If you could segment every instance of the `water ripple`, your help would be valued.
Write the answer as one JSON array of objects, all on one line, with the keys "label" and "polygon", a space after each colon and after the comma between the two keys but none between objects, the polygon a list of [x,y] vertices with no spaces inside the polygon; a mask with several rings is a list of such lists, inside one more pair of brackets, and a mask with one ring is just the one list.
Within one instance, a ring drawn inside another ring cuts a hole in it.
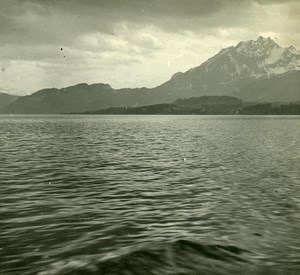
[{"label": "water ripple", "polygon": [[300,117],[178,116],[0,116],[0,252],[0,274],[237,274],[299,274],[300,266],[300,126]]}]

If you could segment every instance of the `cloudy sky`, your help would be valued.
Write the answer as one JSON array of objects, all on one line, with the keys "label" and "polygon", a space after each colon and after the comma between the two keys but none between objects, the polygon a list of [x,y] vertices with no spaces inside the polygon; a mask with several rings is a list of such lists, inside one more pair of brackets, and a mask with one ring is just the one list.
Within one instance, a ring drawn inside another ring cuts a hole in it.
[{"label": "cloudy sky", "polygon": [[293,45],[300,49],[300,0],[100,0],[0,0],[0,88],[7,88],[30,92],[47,87],[62,87],[84,82],[89,83],[109,83],[113,88],[130,87],[154,87],[166,81],[175,73],[197,66],[223,48],[236,44],[242,40],[257,39],[259,35],[269,36],[283,46]]}]

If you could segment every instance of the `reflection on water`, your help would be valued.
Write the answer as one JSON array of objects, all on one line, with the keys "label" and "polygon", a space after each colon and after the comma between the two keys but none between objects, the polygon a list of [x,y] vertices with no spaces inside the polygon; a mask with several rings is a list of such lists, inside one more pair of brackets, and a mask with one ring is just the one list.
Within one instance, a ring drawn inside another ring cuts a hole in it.
[{"label": "reflection on water", "polygon": [[300,117],[180,116],[0,116],[0,252],[0,274],[194,274],[231,274],[235,273],[254,274],[300,274]]}]

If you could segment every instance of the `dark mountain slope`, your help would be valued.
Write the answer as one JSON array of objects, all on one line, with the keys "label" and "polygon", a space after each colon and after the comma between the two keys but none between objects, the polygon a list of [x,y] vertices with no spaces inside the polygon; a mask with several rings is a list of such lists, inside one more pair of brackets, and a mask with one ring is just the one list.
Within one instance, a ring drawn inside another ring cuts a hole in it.
[{"label": "dark mountain slope", "polygon": [[253,82],[251,84],[243,86],[235,95],[241,98],[246,101],[253,101],[254,99],[258,102],[295,102],[300,100],[300,71],[292,71],[283,74],[274,76],[274,77]]},{"label": "dark mountain slope", "polygon": [[7,107],[9,105],[15,101],[20,97],[12,95],[11,95],[4,93],[0,93],[0,109],[3,108]]},{"label": "dark mountain slope", "polygon": [[109,107],[136,106],[141,106],[161,102],[161,97],[157,93],[146,88],[138,89],[128,89],[114,90],[107,84],[94,84],[90,85],[84,84],[78,84],[78,85],[60,89],[47,89],[41,90],[29,96],[25,96],[14,102],[1,110],[1,113],[37,114],[65,113],[76,112],[84,112],[90,110],[96,110]]}]

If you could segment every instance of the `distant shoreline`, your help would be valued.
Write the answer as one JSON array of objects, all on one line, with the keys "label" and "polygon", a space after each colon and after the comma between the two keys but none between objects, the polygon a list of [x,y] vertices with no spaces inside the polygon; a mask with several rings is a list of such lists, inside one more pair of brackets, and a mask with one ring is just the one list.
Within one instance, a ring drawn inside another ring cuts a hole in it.
[{"label": "distant shoreline", "polygon": [[193,105],[191,104],[192,100],[185,100],[185,105],[167,104],[160,104],[138,107],[118,107],[99,110],[95,111],[65,113],[62,114],[97,115],[101,114],[104,115],[300,115],[300,104],[296,103],[273,103],[255,104],[239,102],[239,104],[233,103],[235,104],[203,104]]}]

